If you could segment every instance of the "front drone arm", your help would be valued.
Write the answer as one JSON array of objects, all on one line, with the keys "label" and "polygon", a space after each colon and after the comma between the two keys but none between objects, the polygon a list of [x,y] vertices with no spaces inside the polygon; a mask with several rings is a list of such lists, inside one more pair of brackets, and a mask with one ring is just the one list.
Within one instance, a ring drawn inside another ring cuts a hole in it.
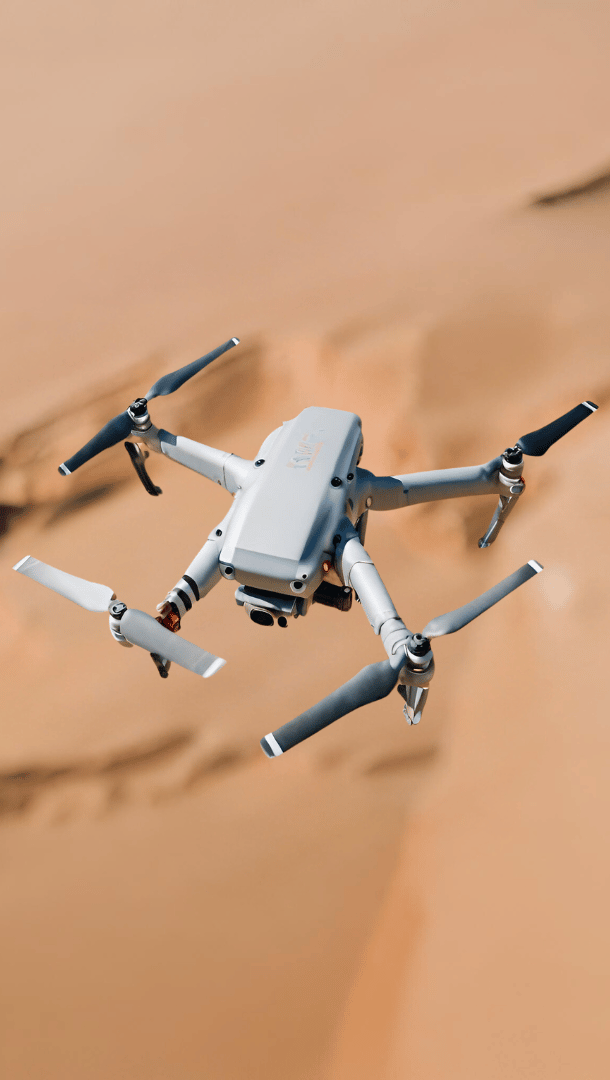
[{"label": "front drone arm", "polygon": [[[225,523],[224,521],[210,535],[207,541],[177,583],[167,594],[164,600],[156,607],[159,614],[158,621],[165,627],[174,632],[179,631],[182,617],[192,608],[194,603],[204,598],[221,579],[219,560]],[[158,653],[150,653],[161,677],[166,678],[169,671],[169,664],[164,656]]]},{"label": "front drone arm", "polygon": [[356,531],[347,517],[341,524],[336,553],[336,569],[345,584],[355,589],[374,633],[380,637],[388,656],[388,660],[368,665],[349,681],[295,719],[266,735],[261,741],[261,746],[267,757],[276,757],[345,715],[365,705],[386,697],[396,685],[407,658],[403,647],[411,634],[400,617],[374,564],[359,539]]},{"label": "front drone arm", "polygon": [[222,543],[221,538],[224,532],[224,522],[212,532],[204,545],[175,586],[168,593],[165,599],[157,608],[163,617],[167,614],[170,606],[174,609],[180,619],[192,608],[193,604],[204,598],[221,579],[221,574],[219,561]]},{"label": "front drone arm", "polygon": [[[410,634],[400,619],[391,617],[396,614],[384,586],[365,550],[348,531],[341,557],[343,577],[362,591],[362,601],[373,628],[380,622],[380,631],[389,659],[363,669],[347,683],[292,721],[269,733],[261,741],[261,747],[268,757],[277,757],[339,718],[364,705],[388,696],[397,682],[399,692],[405,703],[404,712],[409,724],[418,725],[427,698],[429,685],[434,673],[434,660],[430,643],[431,639],[453,633],[466,626],[543,569],[536,560],[532,560],[473,600],[452,611],[431,619],[421,634]],[[383,623],[391,629],[384,639]],[[392,626],[400,623],[398,632],[392,631]]]}]

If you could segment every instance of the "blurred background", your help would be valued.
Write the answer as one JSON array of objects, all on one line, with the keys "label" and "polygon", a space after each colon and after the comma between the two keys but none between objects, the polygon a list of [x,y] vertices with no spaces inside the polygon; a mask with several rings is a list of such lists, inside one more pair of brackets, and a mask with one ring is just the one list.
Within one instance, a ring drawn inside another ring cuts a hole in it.
[{"label": "blurred background", "polygon": [[[4,615],[0,741],[0,1065],[9,1080],[570,1080],[608,1077],[610,738],[607,697],[610,186],[609,7],[600,0],[457,0],[341,0],[212,4],[178,0],[30,3],[5,0],[0,34],[2,123],[0,590]],[[526,468],[527,492],[493,548],[477,549],[496,499],[463,499],[373,516],[366,542],[407,625],[416,630],[536,557],[546,572],[435,650],[437,671],[421,726],[407,728],[398,694],[345,718],[276,762],[263,757],[258,739],[385,654],[357,606],[349,615],[318,607],[283,634],[251,624],[222,584],[184,620],[186,635],[228,662],[205,684],[178,668],[162,683],[145,653],[116,648],[101,616],[90,615],[11,571],[25,554],[111,587],[129,604],[153,612],[229,506],[226,492],[155,455],[149,469],[164,495],[151,504],[120,444],[66,479],[56,467],[162,374],[184,365],[235,334],[243,343],[151,412],[156,424],[252,459],[267,433],[312,403],[354,411],[363,418],[366,467],[381,474],[482,463],[587,397],[603,408]]]}]

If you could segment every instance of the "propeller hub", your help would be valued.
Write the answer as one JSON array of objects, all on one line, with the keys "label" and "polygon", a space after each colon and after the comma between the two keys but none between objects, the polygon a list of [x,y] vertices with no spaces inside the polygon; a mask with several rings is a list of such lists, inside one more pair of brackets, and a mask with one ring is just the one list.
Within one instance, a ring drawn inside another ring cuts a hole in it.
[{"label": "propeller hub", "polygon": [[510,465],[514,465],[521,464],[523,460],[523,455],[520,447],[516,445],[508,448],[504,451],[503,456]]},{"label": "propeller hub", "polygon": [[430,647],[429,639],[422,634],[417,633],[411,636],[408,645],[409,651],[416,656],[423,656],[429,651]]},{"label": "propeller hub", "polygon": [[125,613],[127,609],[127,605],[121,602],[113,602],[109,608],[109,612],[112,617],[118,621],[122,618]]},{"label": "propeller hub", "polygon": [[135,400],[129,407],[127,411],[128,415],[131,419],[135,428],[139,430],[145,430],[151,426],[151,422],[148,412],[148,401],[144,398],[140,398]]},{"label": "propeller hub", "polygon": [[410,636],[405,643],[406,664],[401,675],[401,681],[409,683],[412,678],[422,678],[425,672],[427,678],[429,672],[433,672],[434,659],[429,639],[422,634],[416,634]]},{"label": "propeller hub", "polygon": [[433,663],[433,655],[429,639],[422,634],[418,633],[409,637],[405,644],[405,648],[407,663],[407,670],[413,673],[427,672],[430,667]]}]

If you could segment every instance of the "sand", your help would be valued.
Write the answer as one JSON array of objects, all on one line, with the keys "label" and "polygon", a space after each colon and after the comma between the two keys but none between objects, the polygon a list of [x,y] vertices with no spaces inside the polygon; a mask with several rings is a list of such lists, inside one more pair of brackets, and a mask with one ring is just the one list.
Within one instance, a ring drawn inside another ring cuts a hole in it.
[{"label": "sand", "polygon": [[[607,1076],[609,733],[606,713],[608,466],[610,212],[607,43],[610,14],[603,4],[352,4],[183,6],[6,7],[0,70],[4,104],[0,519],[5,622],[0,767],[1,950],[0,1071],[12,1080],[463,1080],[601,1080]],[[269,431],[311,403],[355,411],[363,420],[366,468],[385,474],[480,463],[587,397],[602,408],[526,470],[527,492],[493,548],[477,549],[495,500],[468,499],[373,516],[366,542],[404,619],[414,629],[482,591],[532,557],[546,566],[542,575],[435,650],[437,672],[421,726],[407,728],[397,694],[340,721],[275,763],[263,758],[258,739],[384,654],[357,606],[348,615],[318,607],[285,634],[249,624],[225,582],[189,615],[184,634],[228,662],[205,684],[177,669],[162,683],[144,652],[116,648],[104,622],[11,572],[26,553],[111,587],[129,604],[152,612],[229,506],[227,493],[165,460],[149,463],[163,497],[147,497],[119,444],[67,479],[56,466],[159,377],[236,334],[243,343],[172,397],[153,403],[156,424],[251,458]]]}]

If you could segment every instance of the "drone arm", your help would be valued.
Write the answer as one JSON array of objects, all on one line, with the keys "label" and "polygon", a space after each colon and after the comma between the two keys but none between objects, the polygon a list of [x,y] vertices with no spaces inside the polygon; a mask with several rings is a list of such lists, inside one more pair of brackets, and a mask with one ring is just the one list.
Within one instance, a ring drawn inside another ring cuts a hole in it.
[{"label": "drone arm", "polygon": [[234,455],[181,436],[175,436],[166,431],[159,431],[159,440],[161,451],[166,456],[214,481],[233,494],[241,487],[247,472],[253,463]]},{"label": "drone arm", "polygon": [[371,626],[375,634],[380,636],[389,657],[395,654],[400,644],[408,638],[410,632],[400,618],[383,582],[372,560],[360,541],[354,530],[350,528],[337,551],[337,565],[345,585],[354,588]]},{"label": "drone arm", "polygon": [[395,477],[402,484],[404,499],[403,505],[413,505],[419,503],[473,495],[500,494],[502,489],[499,473],[502,463],[502,457],[500,456],[482,465],[408,474]]},{"label": "drone arm", "polygon": [[220,547],[215,531],[207,541],[191,563],[181,578],[166,596],[165,601],[157,608],[164,615],[168,604],[173,605],[181,618],[190,610],[195,602],[204,598],[218,582],[221,577],[219,563]]},{"label": "drone arm", "polygon": [[379,510],[392,510],[406,505],[404,497],[403,487],[398,477],[387,476],[379,477],[367,470],[357,467],[356,474],[354,500],[358,516],[368,509]]},{"label": "drone arm", "polygon": [[269,758],[278,756],[348,713],[389,695],[396,684],[407,661],[404,646],[411,635],[400,618],[377,570],[350,523],[346,523],[346,528],[336,552],[336,566],[345,584],[354,587],[375,633],[380,636],[389,659],[365,667],[353,678],[298,717],[265,736],[261,741],[262,749]]},{"label": "drone arm", "polygon": [[[429,644],[421,635],[413,636],[401,620],[380,576],[351,523],[346,519],[341,525],[340,540],[336,548],[335,567],[345,584],[354,587],[375,633],[381,637],[388,659],[362,669],[355,677],[296,718],[266,735],[261,741],[261,747],[269,758],[277,757],[348,713],[389,695],[399,681],[400,692],[405,701],[405,714],[410,724],[417,724],[421,718],[430,682],[434,674],[434,663]],[[409,652],[410,647],[425,645],[424,652]]]},{"label": "drone arm", "polygon": [[393,476],[378,477],[366,470],[358,469],[357,501],[371,510],[389,510],[419,503],[473,495],[496,494],[504,493],[499,476],[502,460],[501,456],[483,465],[431,471]]},{"label": "drone arm", "polygon": [[228,453],[184,437],[174,435],[167,431],[152,425],[144,430],[133,429],[132,434],[145,443],[150,449],[161,453],[182,465],[204,476],[218,484],[233,494],[241,487],[252,463],[236,455]]}]

